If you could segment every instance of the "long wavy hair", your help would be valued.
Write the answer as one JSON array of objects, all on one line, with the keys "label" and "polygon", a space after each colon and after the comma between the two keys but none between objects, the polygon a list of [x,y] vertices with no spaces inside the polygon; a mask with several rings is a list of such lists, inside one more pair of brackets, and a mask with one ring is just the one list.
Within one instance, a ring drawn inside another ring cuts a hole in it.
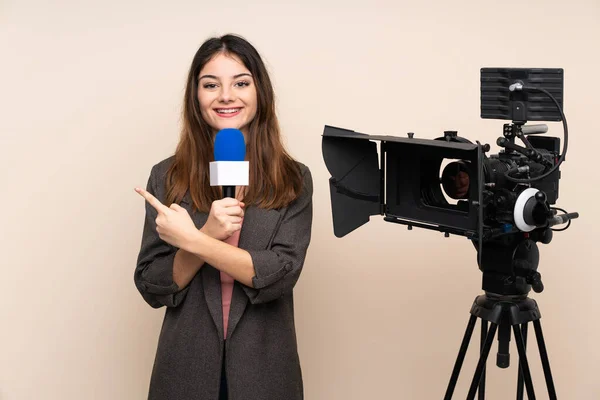
[{"label": "long wavy hair", "polygon": [[229,34],[224,36],[210,38],[202,44],[194,56],[188,75],[182,112],[182,126],[180,139],[174,155],[174,160],[167,172],[166,181],[166,204],[180,201],[188,190],[195,209],[202,212],[209,212],[212,202],[222,197],[218,186],[210,186],[209,169],[209,162],[213,160],[214,129],[202,118],[197,94],[199,73],[206,63],[219,53],[236,55],[253,76],[257,93],[257,110],[255,116],[249,125],[246,140],[246,155],[250,168],[249,185],[243,197],[246,206],[251,205],[269,209],[284,207],[297,198],[302,189],[302,178],[298,164],[287,152],[282,142],[279,124],[276,114],[274,90],[266,68],[257,50],[245,39],[237,35]]}]

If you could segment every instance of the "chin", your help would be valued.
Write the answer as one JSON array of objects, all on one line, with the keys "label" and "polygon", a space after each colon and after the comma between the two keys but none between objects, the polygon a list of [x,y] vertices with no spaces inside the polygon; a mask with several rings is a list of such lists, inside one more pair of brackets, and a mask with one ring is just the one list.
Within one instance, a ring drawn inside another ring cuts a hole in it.
[{"label": "chin", "polygon": [[238,123],[220,123],[222,124],[218,124],[219,128],[219,130],[224,129],[236,129],[241,130],[242,124]]}]

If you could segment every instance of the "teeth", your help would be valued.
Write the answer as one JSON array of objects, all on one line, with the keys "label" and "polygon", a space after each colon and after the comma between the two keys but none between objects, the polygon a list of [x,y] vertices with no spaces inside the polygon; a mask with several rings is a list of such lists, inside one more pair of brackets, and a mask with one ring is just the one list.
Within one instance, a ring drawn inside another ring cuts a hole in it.
[{"label": "teeth", "polygon": [[234,113],[240,110],[239,108],[234,108],[236,109],[217,109],[216,111],[219,113]]}]

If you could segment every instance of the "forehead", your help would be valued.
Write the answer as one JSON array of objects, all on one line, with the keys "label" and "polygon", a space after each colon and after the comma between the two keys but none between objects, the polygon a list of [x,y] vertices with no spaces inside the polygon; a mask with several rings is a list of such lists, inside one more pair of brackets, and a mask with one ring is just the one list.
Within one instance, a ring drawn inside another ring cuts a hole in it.
[{"label": "forehead", "polygon": [[213,75],[219,77],[230,77],[242,73],[250,73],[250,71],[246,68],[241,60],[237,55],[229,53],[223,53],[221,52],[212,57],[203,67],[199,72],[199,76],[206,74]]}]

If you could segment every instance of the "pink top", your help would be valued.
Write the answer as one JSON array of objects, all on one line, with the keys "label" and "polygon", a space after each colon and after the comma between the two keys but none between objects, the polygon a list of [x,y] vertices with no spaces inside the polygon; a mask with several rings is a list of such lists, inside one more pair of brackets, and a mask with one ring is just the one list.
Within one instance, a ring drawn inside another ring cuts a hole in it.
[{"label": "pink top", "polygon": [[[227,337],[227,333],[229,314],[231,302],[234,280],[232,277],[224,272],[220,271],[222,299],[223,319],[224,335],[225,339]],[[238,230],[230,237],[224,241],[224,242],[237,247],[239,240],[240,230]]]}]

